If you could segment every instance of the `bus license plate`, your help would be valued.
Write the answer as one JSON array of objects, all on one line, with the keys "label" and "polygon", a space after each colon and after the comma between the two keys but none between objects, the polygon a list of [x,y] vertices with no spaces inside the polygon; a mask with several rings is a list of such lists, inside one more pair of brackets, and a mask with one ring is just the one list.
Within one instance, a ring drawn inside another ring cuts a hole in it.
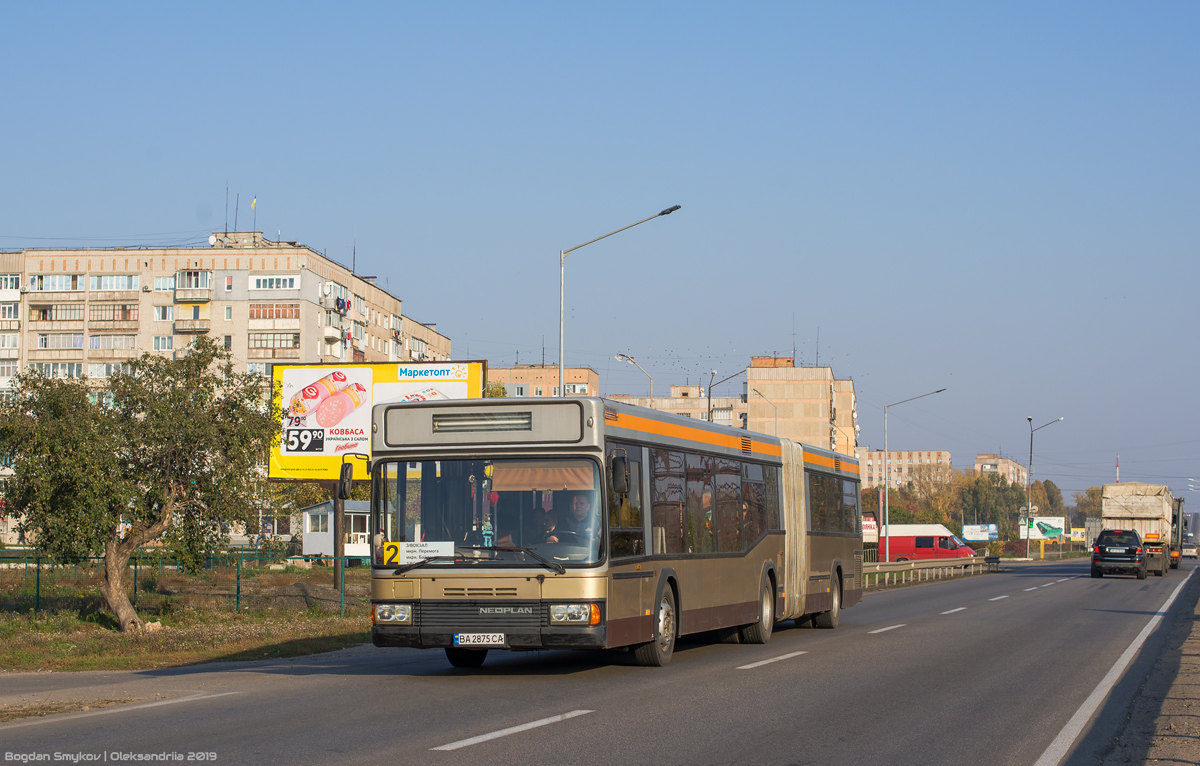
[{"label": "bus license plate", "polygon": [[454,635],[454,645],[459,646],[503,646],[505,642],[505,634],[501,633],[459,633]]}]

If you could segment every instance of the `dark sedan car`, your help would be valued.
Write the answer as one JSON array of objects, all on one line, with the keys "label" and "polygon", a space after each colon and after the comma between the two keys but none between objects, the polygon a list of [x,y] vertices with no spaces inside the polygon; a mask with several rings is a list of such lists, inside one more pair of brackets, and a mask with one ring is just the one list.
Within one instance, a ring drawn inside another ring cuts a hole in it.
[{"label": "dark sedan car", "polygon": [[1093,548],[1091,564],[1091,576],[1098,579],[1107,573],[1135,574],[1138,579],[1145,579],[1147,575],[1146,555],[1139,536],[1135,530],[1103,530],[1096,539]]}]

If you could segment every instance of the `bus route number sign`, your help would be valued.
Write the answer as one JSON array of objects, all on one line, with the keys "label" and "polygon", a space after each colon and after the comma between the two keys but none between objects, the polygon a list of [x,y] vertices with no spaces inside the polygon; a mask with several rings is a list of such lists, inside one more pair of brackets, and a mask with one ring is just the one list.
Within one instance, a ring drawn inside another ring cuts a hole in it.
[{"label": "bus route number sign", "polygon": [[324,452],[324,429],[287,429],[285,435],[285,452],[293,453],[298,452],[303,453],[307,452],[320,453]]}]

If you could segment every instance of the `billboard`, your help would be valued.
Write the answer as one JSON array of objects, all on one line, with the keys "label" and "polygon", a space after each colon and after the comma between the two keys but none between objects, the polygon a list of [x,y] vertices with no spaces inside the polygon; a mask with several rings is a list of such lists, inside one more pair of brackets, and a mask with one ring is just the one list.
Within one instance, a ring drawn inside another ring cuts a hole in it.
[{"label": "billboard", "polygon": [[[272,379],[279,388],[282,415],[280,444],[271,453],[267,475],[272,479],[313,481],[337,479],[345,454],[370,454],[372,407],[376,404],[397,402],[481,398],[486,374],[486,362],[274,365]],[[367,462],[360,459],[350,459],[356,479],[367,480]]]},{"label": "billboard", "polygon": [[965,542],[982,542],[998,540],[998,528],[996,524],[977,524],[975,525],[963,525],[962,530],[962,540]]},{"label": "billboard", "polygon": [[1039,540],[1047,540],[1058,539],[1066,533],[1067,529],[1065,517],[1053,517],[1033,516],[1028,521],[1027,528],[1021,528],[1020,539]]},{"label": "billboard", "polygon": [[873,512],[865,512],[862,516],[862,524],[863,542],[877,543],[879,540],[879,532],[876,517]]},{"label": "billboard", "polygon": [[1087,541],[1086,533],[1087,531],[1085,527],[1072,527],[1070,531],[1070,538],[1071,542],[1076,542],[1083,543]]}]

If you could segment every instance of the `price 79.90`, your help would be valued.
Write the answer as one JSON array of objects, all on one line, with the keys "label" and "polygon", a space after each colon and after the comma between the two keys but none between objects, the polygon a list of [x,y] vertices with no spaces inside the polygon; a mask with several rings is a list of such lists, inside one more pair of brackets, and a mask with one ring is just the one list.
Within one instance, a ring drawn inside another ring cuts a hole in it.
[{"label": "price 79.90", "polygon": [[286,429],[286,452],[322,452],[324,448],[324,429]]}]

